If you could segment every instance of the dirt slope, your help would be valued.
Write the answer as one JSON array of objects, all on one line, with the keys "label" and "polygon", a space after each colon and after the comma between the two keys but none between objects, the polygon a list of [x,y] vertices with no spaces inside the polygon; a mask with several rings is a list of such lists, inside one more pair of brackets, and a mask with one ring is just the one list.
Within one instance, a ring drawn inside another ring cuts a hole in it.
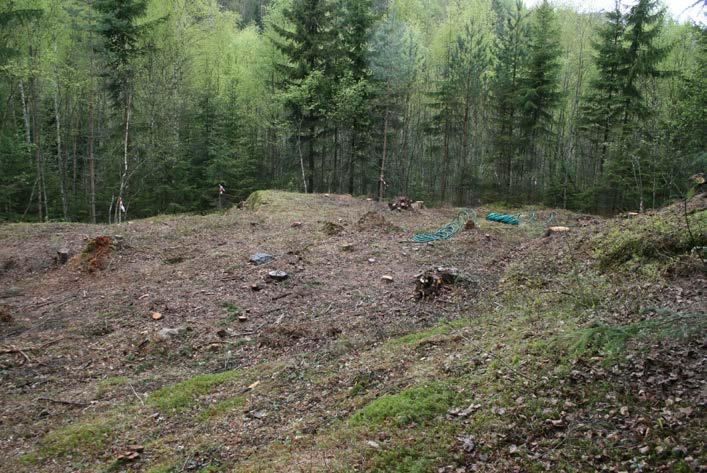
[{"label": "dirt slope", "polygon": [[[693,251],[695,236],[688,240],[678,207],[636,220],[604,222],[556,211],[559,221],[572,227],[571,233],[542,238],[547,210],[533,223],[517,227],[487,222],[446,242],[424,245],[406,242],[414,231],[436,229],[458,214],[456,209],[391,212],[376,203],[343,196],[308,196],[267,191],[252,196],[245,210],[233,210],[223,215],[162,217],[111,227],[60,224],[0,226],[0,442],[5,454],[0,463],[19,471],[279,471],[377,470],[382,471],[522,471],[553,466],[570,470],[590,470],[604,464],[620,469],[701,468],[703,456],[704,348],[702,344],[704,271]],[[432,301],[412,297],[417,274],[438,266],[457,267],[465,279]],[[89,240],[103,234],[113,238],[108,255],[83,254]],[[704,232],[703,200],[694,200],[689,210],[695,232]],[[58,248],[68,248],[74,257],[63,267],[52,261]],[[261,267],[250,264],[248,258],[259,251],[275,256]],[[266,274],[277,269],[289,273],[285,281],[271,281]],[[622,375],[641,372],[634,380]]]}]

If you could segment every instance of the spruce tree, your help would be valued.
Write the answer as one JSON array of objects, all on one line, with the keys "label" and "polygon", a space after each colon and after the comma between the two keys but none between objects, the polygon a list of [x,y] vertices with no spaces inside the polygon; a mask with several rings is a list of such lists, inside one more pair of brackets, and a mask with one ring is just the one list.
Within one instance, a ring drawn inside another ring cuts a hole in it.
[{"label": "spruce tree", "polygon": [[626,71],[626,52],[623,42],[625,30],[625,19],[617,3],[615,9],[606,14],[606,21],[597,31],[598,40],[592,44],[596,51],[595,62],[598,72],[597,76],[590,82],[590,91],[584,102],[582,112],[582,128],[588,132],[594,144],[594,153],[599,152],[598,163],[598,175],[602,176],[607,154],[607,148],[612,136],[612,132],[621,119],[621,104],[620,95],[623,89],[623,82]]},{"label": "spruce tree", "polygon": [[492,51],[496,58],[492,86],[492,96],[494,107],[495,128],[494,135],[494,159],[501,190],[506,194],[512,192],[515,178],[514,165],[520,147],[519,132],[519,107],[521,102],[520,83],[527,61],[527,45],[529,37],[529,31],[527,23],[527,15],[520,0],[515,1],[514,9],[510,10],[499,0],[494,0],[493,5],[497,20],[495,25],[496,41]]},{"label": "spruce tree", "polygon": [[140,46],[141,37],[147,26],[138,24],[138,19],[144,16],[147,8],[147,0],[96,0],[95,8],[101,15],[98,21],[97,30],[103,38],[103,50],[105,58],[105,69],[103,74],[105,78],[108,90],[116,108],[120,109],[122,116],[123,159],[120,175],[120,184],[116,204],[114,208],[117,221],[122,219],[120,204],[123,200],[130,176],[129,159],[130,128],[136,72],[135,60],[145,52]]},{"label": "spruce tree", "polygon": [[522,171],[529,192],[534,193],[538,186],[544,187],[544,178],[548,175],[551,179],[554,174],[554,161],[551,148],[548,144],[552,130],[553,112],[560,100],[559,85],[559,57],[561,52],[559,42],[559,33],[554,12],[548,1],[544,0],[532,13],[531,31],[527,69],[521,82],[521,118],[520,123],[522,138],[521,145]]},{"label": "spruce tree", "polygon": [[272,25],[279,38],[273,39],[276,45],[287,57],[290,62],[279,65],[286,79],[286,100],[290,113],[290,119],[297,134],[298,148],[304,140],[307,144],[307,168],[306,191],[315,192],[315,141],[317,137],[317,130],[325,114],[325,108],[330,101],[332,83],[327,83],[327,79],[333,71],[333,57],[330,48],[333,42],[335,32],[332,26],[333,14],[332,4],[327,0],[295,0],[291,8],[284,10],[284,17],[289,22],[288,26]]}]

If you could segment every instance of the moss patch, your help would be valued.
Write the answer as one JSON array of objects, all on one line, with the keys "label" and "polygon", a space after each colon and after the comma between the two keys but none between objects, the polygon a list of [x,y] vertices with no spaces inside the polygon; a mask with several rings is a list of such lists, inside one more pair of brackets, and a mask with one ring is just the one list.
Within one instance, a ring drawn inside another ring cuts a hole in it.
[{"label": "moss patch", "polygon": [[354,414],[349,421],[352,426],[364,426],[368,425],[375,426],[390,422],[398,426],[403,426],[415,422],[419,424],[425,423],[446,412],[458,398],[458,394],[442,383],[431,383],[424,385],[409,388],[395,395],[385,395],[375,400]]},{"label": "moss patch", "polygon": [[158,408],[162,413],[173,411],[182,411],[194,405],[197,398],[209,393],[216,387],[239,377],[240,371],[228,371],[220,373],[199,375],[185,381],[159,389],[151,394],[147,400],[148,404]]},{"label": "moss patch", "polygon": [[703,210],[688,216],[692,234],[688,230],[685,220],[677,216],[661,217],[638,218],[623,223],[598,236],[593,242],[594,252],[602,267],[607,268],[620,265],[631,261],[642,262],[653,260],[666,260],[677,255],[688,253],[694,246],[707,246],[707,237],[703,230],[707,225],[707,211]]},{"label": "moss patch", "polygon": [[103,449],[116,433],[117,419],[109,417],[69,425],[49,433],[41,440],[35,456],[23,459],[31,463],[33,459],[40,459],[71,454],[92,454]]},{"label": "moss patch", "polygon": [[218,402],[210,407],[202,414],[202,418],[206,420],[207,419],[214,418],[241,407],[245,404],[245,398],[241,396],[236,396],[234,397],[228,398]]}]

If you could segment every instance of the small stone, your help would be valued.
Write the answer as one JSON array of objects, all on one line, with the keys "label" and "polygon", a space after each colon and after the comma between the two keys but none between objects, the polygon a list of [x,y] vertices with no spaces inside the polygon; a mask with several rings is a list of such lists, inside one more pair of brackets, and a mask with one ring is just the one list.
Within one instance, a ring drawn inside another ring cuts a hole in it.
[{"label": "small stone", "polygon": [[376,262],[376,259],[374,258],[369,258],[368,260],[369,264],[370,262],[371,264]]},{"label": "small stone", "polygon": [[298,221],[296,221],[291,224],[292,229],[293,228],[298,228],[302,226],[302,222]]},{"label": "small stone", "polygon": [[350,243],[346,243],[342,245],[341,246],[341,251],[350,252],[354,250],[355,248],[356,247],[352,244]]},{"label": "small stone", "polygon": [[238,317],[238,321],[240,322],[244,322],[248,320],[248,317],[244,315],[239,315]]},{"label": "small stone", "polygon": [[162,319],[163,317],[161,313],[160,312],[152,311],[150,315],[151,319],[156,321]]},{"label": "small stone", "polygon": [[384,275],[380,278],[384,281],[388,283],[392,283],[394,280],[392,276],[388,275]]},{"label": "small stone", "polygon": [[379,443],[375,441],[371,440],[369,440],[368,442],[367,440],[367,445],[371,447],[372,448],[379,449],[381,448]]},{"label": "small stone", "polygon": [[268,277],[273,280],[277,281],[281,281],[286,279],[290,276],[284,271],[274,270],[276,271],[272,271],[268,272]]},{"label": "small stone", "polygon": [[179,335],[186,331],[186,327],[169,328],[165,327],[160,330],[157,335],[159,339],[165,341],[169,340],[174,337]]},{"label": "small stone", "polygon": [[250,263],[251,263],[257,266],[260,265],[267,263],[273,260],[275,258],[271,255],[266,253],[262,253],[258,252],[250,257],[249,259]]},{"label": "small stone", "polygon": [[639,448],[639,452],[642,454],[646,454],[650,451],[650,447],[648,446],[644,446]]}]

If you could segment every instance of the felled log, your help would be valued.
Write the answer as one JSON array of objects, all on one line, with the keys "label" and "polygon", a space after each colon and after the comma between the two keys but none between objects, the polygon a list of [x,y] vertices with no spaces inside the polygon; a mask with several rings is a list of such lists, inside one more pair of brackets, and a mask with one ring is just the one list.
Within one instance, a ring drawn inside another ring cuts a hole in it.
[{"label": "felled log", "polygon": [[565,226],[550,226],[552,227],[548,227],[545,233],[545,236],[549,236],[554,234],[565,233],[570,231],[570,228]]}]

